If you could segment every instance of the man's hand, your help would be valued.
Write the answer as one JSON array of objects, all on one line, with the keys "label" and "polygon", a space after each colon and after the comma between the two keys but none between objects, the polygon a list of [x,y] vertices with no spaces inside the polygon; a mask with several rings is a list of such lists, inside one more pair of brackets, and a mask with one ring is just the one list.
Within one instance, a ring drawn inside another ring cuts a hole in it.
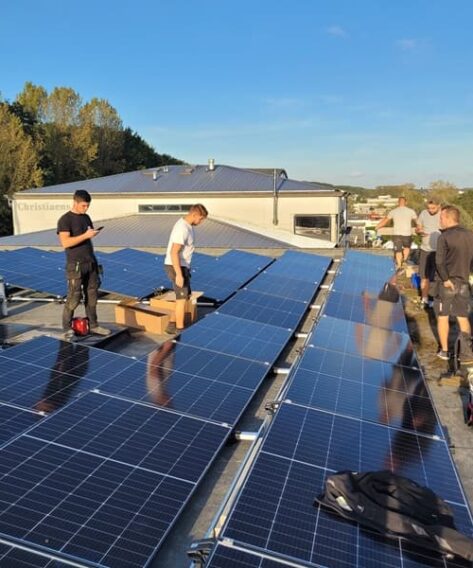
[{"label": "man's hand", "polygon": [[449,279],[445,281],[444,280],[443,284],[445,288],[448,288],[454,291],[455,289],[454,283]]},{"label": "man's hand", "polygon": [[177,287],[182,288],[184,285],[184,278],[182,274],[176,274],[176,285]]},{"label": "man's hand", "polygon": [[84,236],[88,239],[92,239],[100,232],[97,230],[89,227],[85,233],[84,232]]}]

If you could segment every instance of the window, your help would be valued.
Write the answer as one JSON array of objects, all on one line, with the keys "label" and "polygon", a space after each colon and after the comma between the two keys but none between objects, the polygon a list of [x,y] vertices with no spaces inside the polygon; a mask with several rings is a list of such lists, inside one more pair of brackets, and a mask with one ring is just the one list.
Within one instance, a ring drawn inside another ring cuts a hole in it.
[{"label": "window", "polygon": [[160,205],[153,204],[145,205],[139,205],[139,213],[154,213],[158,212],[163,213],[171,213],[188,212],[192,206],[189,204],[158,204]]},{"label": "window", "polygon": [[331,241],[331,215],[294,215],[294,232],[299,235],[308,237],[312,237]]}]

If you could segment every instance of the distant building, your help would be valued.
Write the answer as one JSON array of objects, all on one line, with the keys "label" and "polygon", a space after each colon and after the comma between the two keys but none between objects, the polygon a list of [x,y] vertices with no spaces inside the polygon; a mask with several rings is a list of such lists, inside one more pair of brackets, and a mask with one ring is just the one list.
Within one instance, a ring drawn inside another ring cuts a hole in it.
[{"label": "distant building", "polygon": [[357,202],[353,203],[353,209],[354,213],[358,214],[371,215],[372,218],[381,218],[390,210],[394,208],[398,205],[398,197],[393,197],[388,194],[386,195],[381,195],[374,198],[368,198],[363,202]]},{"label": "distant building", "polygon": [[195,166],[181,165],[166,166],[104,177],[17,192],[12,199],[13,218],[15,235],[55,228],[59,215],[70,209],[72,196],[77,189],[86,189],[93,197],[90,212],[94,221],[141,215],[157,214],[164,215],[184,213],[195,202],[205,203],[212,218],[225,222],[241,229],[246,229],[295,246],[308,248],[335,247],[346,231],[346,193],[331,185],[291,180],[283,169],[246,169],[214,164],[212,159],[208,164]]}]

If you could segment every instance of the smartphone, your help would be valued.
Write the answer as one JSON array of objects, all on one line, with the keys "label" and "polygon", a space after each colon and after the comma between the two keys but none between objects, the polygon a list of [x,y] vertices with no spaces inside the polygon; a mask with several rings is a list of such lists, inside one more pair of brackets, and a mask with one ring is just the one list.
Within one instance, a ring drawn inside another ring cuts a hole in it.
[{"label": "smartphone", "polygon": [[97,231],[101,231],[104,227],[105,226],[101,226],[95,229]]}]

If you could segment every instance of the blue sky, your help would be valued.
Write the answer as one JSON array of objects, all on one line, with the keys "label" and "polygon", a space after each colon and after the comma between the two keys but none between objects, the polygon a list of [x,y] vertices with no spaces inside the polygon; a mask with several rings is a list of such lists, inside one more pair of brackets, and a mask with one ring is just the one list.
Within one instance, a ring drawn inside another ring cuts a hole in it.
[{"label": "blue sky", "polygon": [[118,111],[125,125],[135,130],[158,150],[192,163],[205,163],[210,156],[220,163],[242,167],[285,167],[291,178],[365,186],[411,182],[420,187],[440,178],[462,186],[473,186],[473,43],[471,39],[473,4],[470,0],[205,0],[81,0],[5,0],[0,15],[0,94],[12,101],[27,80],[51,90],[57,86],[72,86],[86,101],[94,96],[107,99]]}]

